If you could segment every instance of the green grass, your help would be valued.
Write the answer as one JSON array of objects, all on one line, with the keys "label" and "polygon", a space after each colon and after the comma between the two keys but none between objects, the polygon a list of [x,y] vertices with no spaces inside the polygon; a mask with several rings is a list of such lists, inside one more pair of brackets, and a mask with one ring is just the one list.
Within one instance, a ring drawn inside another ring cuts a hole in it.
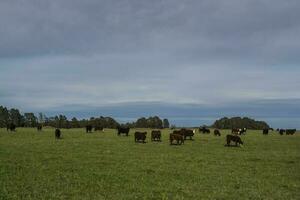
[{"label": "green grass", "polygon": [[54,129],[44,129],[42,133],[38,133],[35,129],[18,128],[16,133],[7,133],[5,129],[0,129],[0,199],[156,199],[300,199],[300,134],[289,136],[280,136],[276,131],[267,136],[263,136],[260,131],[249,131],[242,139],[245,143],[243,148],[225,147],[225,135],[230,132],[223,129],[221,138],[211,135],[196,134],[194,141],[187,141],[181,146],[170,146],[168,139],[169,130],[163,130],[163,142],[149,142],[149,130],[146,144],[134,144],[133,129],[128,137],[124,136],[118,137],[115,130],[107,130],[90,134],[85,134],[83,129],[62,130],[62,140],[54,140]]}]

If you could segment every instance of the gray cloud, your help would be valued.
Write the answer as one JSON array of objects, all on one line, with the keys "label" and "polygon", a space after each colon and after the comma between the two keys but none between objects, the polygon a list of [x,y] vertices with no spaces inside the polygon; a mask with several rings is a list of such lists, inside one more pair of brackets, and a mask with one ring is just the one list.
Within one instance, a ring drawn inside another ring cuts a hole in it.
[{"label": "gray cloud", "polygon": [[190,0],[125,0],[121,1],[109,0],[55,0],[51,1],[41,0],[5,0],[0,2],[0,104],[28,109],[41,109],[74,104],[100,106],[112,103],[135,102],[152,102],[191,103],[203,105],[223,105],[235,102],[280,99],[299,99],[300,51],[300,12],[300,2],[296,0],[233,0],[229,1],[211,0],[194,1]]}]

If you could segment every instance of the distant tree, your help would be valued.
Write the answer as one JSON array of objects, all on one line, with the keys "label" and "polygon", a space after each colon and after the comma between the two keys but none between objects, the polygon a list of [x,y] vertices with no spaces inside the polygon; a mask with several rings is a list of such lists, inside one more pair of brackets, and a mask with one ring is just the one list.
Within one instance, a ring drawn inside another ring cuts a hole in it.
[{"label": "distant tree", "polygon": [[212,126],[213,128],[226,129],[238,128],[257,129],[268,129],[269,127],[269,126],[266,122],[262,121],[256,121],[256,120],[245,117],[244,118],[238,117],[229,118],[225,117],[218,120],[216,120]]},{"label": "distant tree", "polygon": [[25,122],[25,126],[28,127],[36,127],[37,123],[37,119],[35,115],[33,114],[35,113],[24,113]]},{"label": "distant tree", "polygon": [[169,128],[170,125],[168,119],[163,119],[163,128]]},{"label": "distant tree", "polygon": [[10,108],[9,115],[9,121],[16,125],[17,127],[22,126],[23,122],[24,124],[24,119],[22,115],[20,113],[18,109],[16,109],[12,108],[11,110]]},{"label": "distant tree", "polygon": [[38,115],[38,121],[40,124],[44,124],[47,117],[46,116],[46,115],[40,112]]}]

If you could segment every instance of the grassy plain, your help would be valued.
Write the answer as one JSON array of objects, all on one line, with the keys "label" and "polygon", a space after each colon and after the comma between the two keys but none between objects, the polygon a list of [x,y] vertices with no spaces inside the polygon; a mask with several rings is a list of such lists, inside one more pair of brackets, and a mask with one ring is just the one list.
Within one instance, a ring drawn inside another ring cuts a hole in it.
[{"label": "grassy plain", "polygon": [[300,132],[292,136],[281,136],[275,131],[266,136],[262,135],[261,131],[248,130],[247,134],[241,137],[245,144],[243,148],[225,147],[225,136],[230,130],[221,130],[222,137],[197,133],[193,141],[187,140],[183,146],[170,146],[168,139],[169,130],[163,130],[163,142],[150,142],[150,130],[148,130],[147,144],[135,143],[132,129],[129,137],[117,135],[115,130],[106,129],[104,133],[100,132],[86,134],[83,129],[62,129],[62,140],[54,140],[54,129],[45,129],[39,133],[36,129],[24,128],[18,128],[16,133],[9,133],[4,129],[0,129],[0,199],[156,199],[300,199]]}]

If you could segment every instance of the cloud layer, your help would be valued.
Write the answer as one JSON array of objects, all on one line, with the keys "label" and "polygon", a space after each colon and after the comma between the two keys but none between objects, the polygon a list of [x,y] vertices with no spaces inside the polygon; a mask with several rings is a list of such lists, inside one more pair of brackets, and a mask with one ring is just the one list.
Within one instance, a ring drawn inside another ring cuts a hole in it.
[{"label": "cloud layer", "polygon": [[231,105],[243,105],[247,103],[255,105],[257,101],[279,101],[283,103],[287,100],[297,102],[300,98],[299,88],[300,62],[300,20],[300,2],[296,0],[283,1],[279,0],[234,0],[230,1],[210,0],[195,1],[189,0],[127,0],[122,1],[112,0],[55,0],[51,1],[41,0],[5,0],[0,2],[0,104],[25,110],[50,110],[58,107],[62,109],[69,105],[75,105],[100,107],[116,103],[141,102],[159,102],[177,104],[191,104],[204,107],[217,107]]}]

